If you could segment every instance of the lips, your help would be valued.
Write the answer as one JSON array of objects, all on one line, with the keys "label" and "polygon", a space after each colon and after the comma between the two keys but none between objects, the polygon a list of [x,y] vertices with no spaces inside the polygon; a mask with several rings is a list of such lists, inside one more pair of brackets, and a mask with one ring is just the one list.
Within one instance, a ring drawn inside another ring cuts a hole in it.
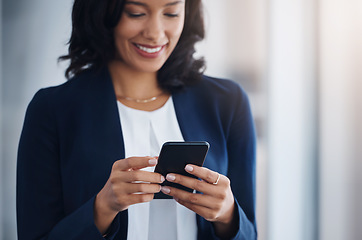
[{"label": "lips", "polygon": [[137,51],[142,57],[151,58],[155,58],[159,56],[165,48],[166,44],[164,45],[158,45],[154,46],[141,44],[134,43],[133,45]]}]

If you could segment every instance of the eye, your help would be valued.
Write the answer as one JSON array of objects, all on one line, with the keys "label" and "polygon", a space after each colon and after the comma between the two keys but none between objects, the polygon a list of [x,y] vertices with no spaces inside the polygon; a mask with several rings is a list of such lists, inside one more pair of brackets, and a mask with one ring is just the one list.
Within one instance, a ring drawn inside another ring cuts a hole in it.
[{"label": "eye", "polygon": [[145,15],[144,13],[136,13],[126,12],[127,16],[131,18],[137,18],[141,17]]},{"label": "eye", "polygon": [[165,16],[169,17],[174,18],[179,16],[179,14],[175,14],[168,13],[164,14]]}]

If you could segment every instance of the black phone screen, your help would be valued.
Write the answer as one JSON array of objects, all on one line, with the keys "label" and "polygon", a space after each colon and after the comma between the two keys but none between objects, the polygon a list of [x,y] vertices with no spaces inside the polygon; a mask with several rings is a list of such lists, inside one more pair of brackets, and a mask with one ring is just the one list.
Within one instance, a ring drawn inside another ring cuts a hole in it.
[{"label": "black phone screen", "polygon": [[[198,178],[188,173],[184,169],[187,164],[193,164],[198,166],[202,166],[209,148],[209,143],[205,142],[167,142],[163,144],[159,157],[158,162],[156,166],[155,171],[165,176],[169,173],[173,173],[180,174],[191,177]],[[166,179],[162,185],[165,186],[169,186],[181,189],[187,191],[191,192],[194,190],[175,183],[169,182]],[[155,194],[155,199],[171,199],[172,197],[164,194],[162,192]]]}]

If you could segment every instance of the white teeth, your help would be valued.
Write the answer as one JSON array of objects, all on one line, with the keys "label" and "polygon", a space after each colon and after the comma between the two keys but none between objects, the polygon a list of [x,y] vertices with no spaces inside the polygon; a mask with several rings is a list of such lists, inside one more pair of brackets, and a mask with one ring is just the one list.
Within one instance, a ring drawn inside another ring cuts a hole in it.
[{"label": "white teeth", "polygon": [[146,52],[149,53],[154,53],[158,52],[163,48],[161,47],[153,48],[149,48],[141,46],[137,44],[136,46],[141,50]]}]

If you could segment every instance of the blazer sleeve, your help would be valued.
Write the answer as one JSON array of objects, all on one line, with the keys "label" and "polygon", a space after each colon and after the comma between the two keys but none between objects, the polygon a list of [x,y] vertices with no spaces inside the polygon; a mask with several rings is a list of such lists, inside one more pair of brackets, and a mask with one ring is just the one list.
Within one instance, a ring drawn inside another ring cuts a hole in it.
[{"label": "blazer sleeve", "polygon": [[17,174],[17,216],[18,240],[39,239],[45,240],[66,239],[104,239],[94,224],[93,215],[93,205],[95,197],[90,199],[72,213],[66,215],[64,209],[64,205],[62,193],[62,185],[60,169],[60,151],[59,146],[56,120],[51,103],[52,98],[51,89],[43,89],[36,94],[30,103],[28,107],[20,140],[18,151]]},{"label": "blazer sleeve", "polygon": [[227,140],[228,155],[229,159],[228,176],[231,181],[231,186],[235,199],[238,210],[238,217],[239,229],[236,235],[233,239],[238,240],[248,240],[257,239],[256,223],[255,216],[255,182],[256,140],[254,124],[248,98],[245,92],[241,88],[237,88],[238,91],[236,103],[237,103],[231,124]]}]

